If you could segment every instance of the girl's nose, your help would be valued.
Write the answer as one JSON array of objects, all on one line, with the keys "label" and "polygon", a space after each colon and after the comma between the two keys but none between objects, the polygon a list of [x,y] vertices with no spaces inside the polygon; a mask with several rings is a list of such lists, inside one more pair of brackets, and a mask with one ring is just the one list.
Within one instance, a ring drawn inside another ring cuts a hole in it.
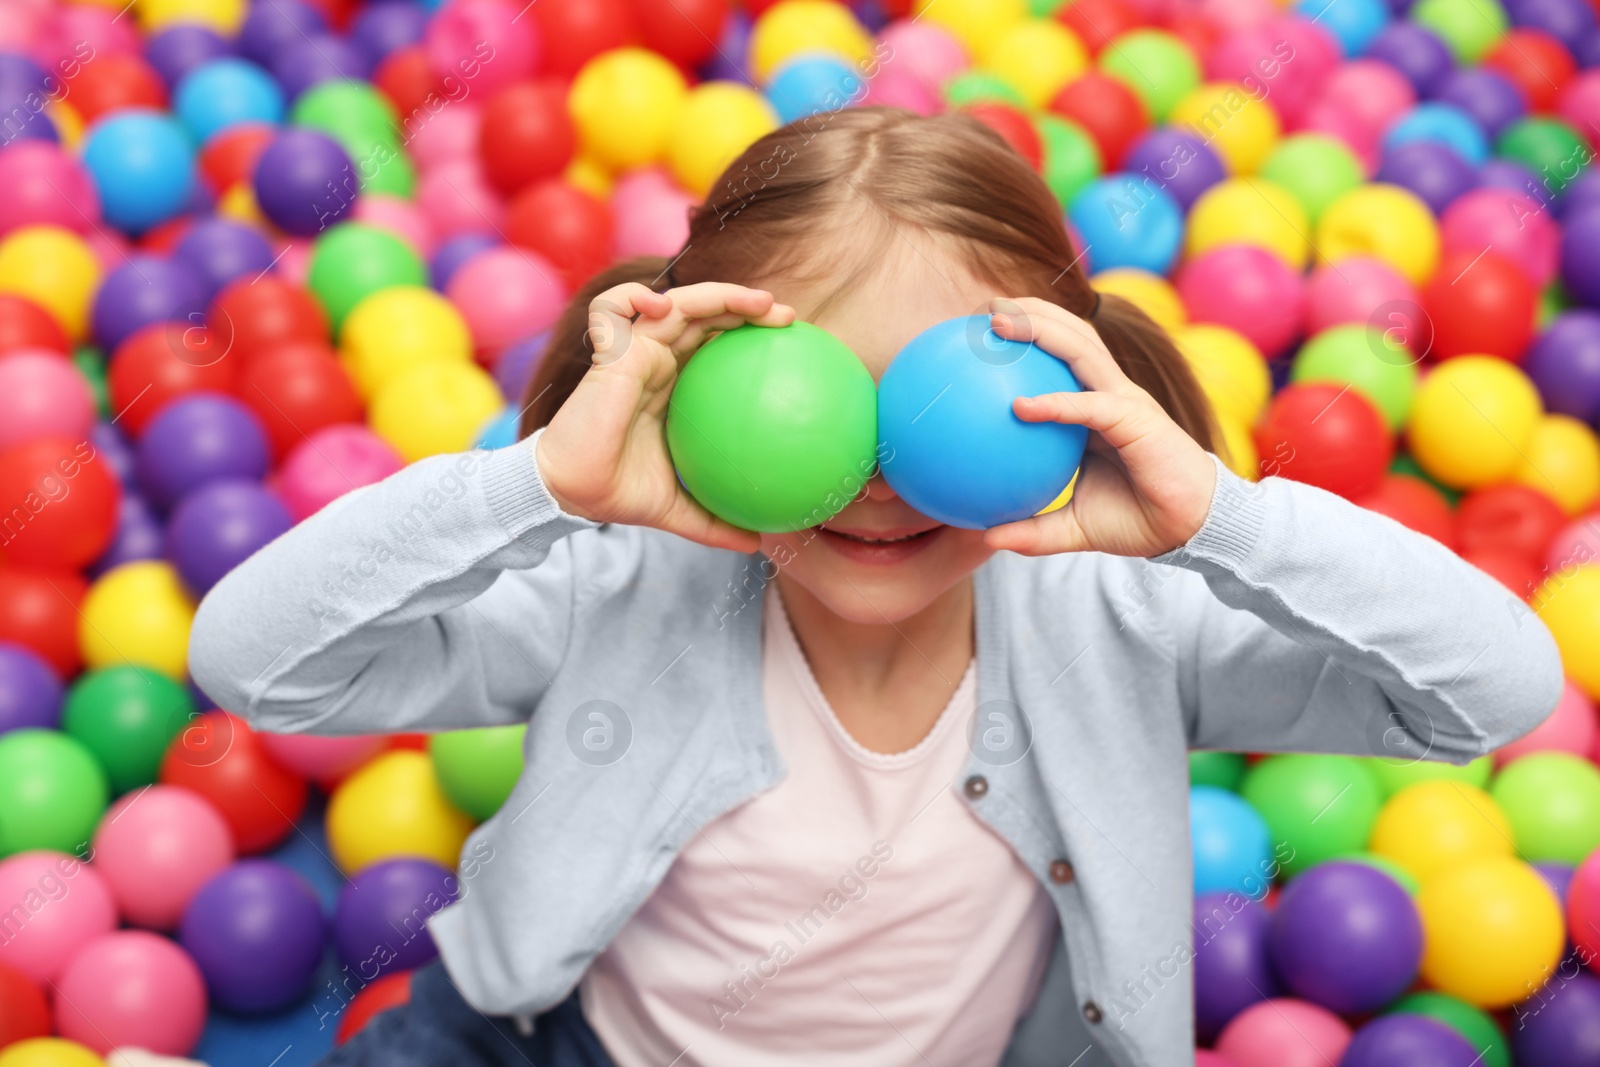
[{"label": "girl's nose", "polygon": [[898,499],[898,495],[889,485],[880,472],[875,474],[868,482],[864,492],[867,499],[882,502]]}]

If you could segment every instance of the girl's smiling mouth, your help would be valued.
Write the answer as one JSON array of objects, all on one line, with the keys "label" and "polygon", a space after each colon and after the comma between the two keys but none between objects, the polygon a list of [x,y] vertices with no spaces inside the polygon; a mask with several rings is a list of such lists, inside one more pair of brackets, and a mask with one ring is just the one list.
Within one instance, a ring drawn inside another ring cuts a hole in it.
[{"label": "girl's smiling mouth", "polygon": [[880,529],[839,527],[827,523],[817,528],[821,540],[843,557],[857,563],[873,565],[887,565],[899,563],[923,552],[939,540],[941,534],[949,527],[926,520],[918,525],[905,525]]}]

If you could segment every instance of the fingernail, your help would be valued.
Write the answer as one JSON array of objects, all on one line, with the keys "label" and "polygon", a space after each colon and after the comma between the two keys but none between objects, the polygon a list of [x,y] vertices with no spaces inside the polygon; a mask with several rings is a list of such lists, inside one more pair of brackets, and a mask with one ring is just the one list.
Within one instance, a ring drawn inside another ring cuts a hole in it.
[{"label": "fingernail", "polygon": [[991,312],[991,328],[997,332],[1008,330],[1012,327],[1012,321],[1008,314],[1000,312]]}]

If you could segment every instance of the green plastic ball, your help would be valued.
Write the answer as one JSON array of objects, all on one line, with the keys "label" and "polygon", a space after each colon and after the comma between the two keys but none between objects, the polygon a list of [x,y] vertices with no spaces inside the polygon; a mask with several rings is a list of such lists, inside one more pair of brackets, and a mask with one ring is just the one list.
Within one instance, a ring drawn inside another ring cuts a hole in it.
[{"label": "green plastic ball", "polygon": [[436,734],[430,737],[428,747],[438,781],[450,802],[477,821],[487,820],[504,804],[524,768],[525,723],[508,726],[472,729]]},{"label": "green plastic ball", "polygon": [[1512,1067],[1511,1055],[1504,1035],[1492,1017],[1456,997],[1433,991],[1411,993],[1385,1010],[1384,1014],[1414,1014],[1429,1017],[1451,1028],[1464,1037],[1480,1057],[1473,1067]]},{"label": "green plastic ball", "polygon": [[1066,0],[1028,0],[1029,14],[1037,18],[1045,18],[1054,15],[1056,11],[1065,6]]},{"label": "green plastic ball", "polygon": [[1513,123],[1502,132],[1496,144],[1496,152],[1501,157],[1521,164],[1532,171],[1541,184],[1553,194],[1558,194],[1584,172],[1591,159],[1591,152],[1583,137],[1568,124],[1560,120],[1543,116],[1530,116]]},{"label": "green plastic ball", "polygon": [[1374,868],[1388,875],[1410,895],[1415,895],[1420,887],[1420,882],[1416,877],[1399,864],[1387,857],[1366,851],[1361,851],[1338,857],[1338,861],[1358,863]]},{"label": "green plastic ball", "polygon": [[74,738],[53,730],[24,728],[0,736],[0,859],[19,852],[42,849],[76,853],[89,842],[109,800],[105,773],[88,750]]},{"label": "green plastic ball", "polygon": [[63,710],[62,729],[83,744],[102,765],[113,793],[120,793],[157,781],[161,761],[172,739],[184,729],[197,710],[186,688],[159,672],[139,666],[114,666],[86,674],[69,692]]},{"label": "green plastic ball", "polygon": [[719,334],[696,353],[683,369],[670,401],[666,429],[669,450],[682,483],[703,507],[732,525],[760,532],[790,532],[814,526],[841,512],[876,470],[877,394],[872,377],[854,353],[826,331],[803,321],[783,328],[744,326]]},{"label": "green plastic ball", "polygon": [[1600,845],[1600,768],[1580,757],[1564,752],[1537,752],[1519,758],[1504,767],[1490,788],[1490,795],[1504,811],[1511,824],[1519,854],[1530,862],[1554,862],[1576,866]]},{"label": "green plastic ball", "polygon": [[1359,759],[1346,756],[1311,754],[1274,755],[1250,768],[1240,792],[1265,820],[1276,846],[1287,845],[1290,851],[1282,865],[1290,877],[1326,860],[1363,849],[1382,802],[1378,786]]},{"label": "green plastic ball", "polygon": [[1100,53],[1099,66],[1103,73],[1120,81],[1142,100],[1155,125],[1164,122],[1177,104],[1200,84],[1201,71],[1193,52],[1177,37],[1161,30],[1141,29],[1121,35]]},{"label": "green plastic ball", "polygon": [[945,85],[943,91],[946,103],[952,109],[983,102],[998,102],[1026,108],[1026,101],[1019,91],[997,75],[981,70],[968,70],[950,79]]},{"label": "green plastic ball", "polygon": [[1387,757],[1368,757],[1362,761],[1377,783],[1384,800],[1410,785],[1421,782],[1441,780],[1455,781],[1482,789],[1487,789],[1493,770],[1492,758],[1485,756],[1462,766],[1431,760],[1419,760],[1413,761]]},{"label": "green plastic ball", "polygon": [[355,305],[372,293],[397,285],[427,286],[427,271],[417,254],[401,239],[385,231],[358,223],[340,223],[315,240],[309,267],[308,285],[323,307],[337,332]]},{"label": "green plastic ball", "polygon": [[1365,178],[1361,163],[1350,149],[1336,138],[1324,134],[1306,133],[1285,138],[1271,153],[1261,168],[1260,176],[1283,187],[1305,208],[1310,222],[1314,226],[1327,206],[1344,193],[1362,184]]},{"label": "green plastic ball", "polygon": [[1575,305],[1559,279],[1555,279],[1541,291],[1536,314],[1535,331],[1541,333],[1548,329],[1554,319]]},{"label": "green plastic ball", "polygon": [[341,143],[368,143],[380,139],[396,141],[398,133],[396,112],[388,100],[371,83],[349,80],[329,80],[310,87],[296,99],[287,116],[291,124],[321,131]]},{"label": "green plastic ball", "polygon": [[1063,208],[1102,171],[1103,164],[1097,144],[1077,123],[1052,115],[1041,113],[1035,117],[1035,125],[1040,135],[1043,152],[1043,178]]},{"label": "green plastic ball", "polygon": [[1390,472],[1397,474],[1402,474],[1422,479],[1442,493],[1453,508],[1462,494],[1459,490],[1445,486],[1426,473],[1409,453],[1401,451],[1390,465]]},{"label": "green plastic ball", "polygon": [[1247,765],[1244,755],[1238,753],[1214,751],[1191,751],[1188,758],[1191,785],[1205,785],[1236,791],[1245,774]]},{"label": "green plastic ball", "polygon": [[1409,412],[1418,377],[1417,367],[1407,358],[1396,358],[1384,343],[1382,331],[1358,324],[1334,326],[1314,336],[1301,348],[1292,365],[1291,378],[1293,382],[1348,384],[1376,406],[1389,428],[1396,431],[1404,425]]},{"label": "green plastic ball", "polygon": [[108,421],[112,416],[104,355],[99,349],[88,345],[79,345],[73,350],[72,361],[88,384],[96,406],[97,416]]},{"label": "green plastic ball", "polygon": [[1447,46],[1458,63],[1465,66],[1477,64],[1482,58],[1506,33],[1509,23],[1505,10],[1496,0],[1419,0],[1410,8],[1409,19],[1435,33]]}]

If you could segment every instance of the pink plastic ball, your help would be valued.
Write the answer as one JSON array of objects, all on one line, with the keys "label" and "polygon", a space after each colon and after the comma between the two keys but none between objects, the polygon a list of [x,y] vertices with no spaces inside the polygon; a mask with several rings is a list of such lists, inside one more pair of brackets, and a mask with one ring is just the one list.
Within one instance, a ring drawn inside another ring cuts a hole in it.
[{"label": "pink plastic ball", "polygon": [[326,780],[340,778],[361,765],[384,747],[383,737],[363,735],[340,737],[331,737],[300,734],[281,734],[261,733],[258,737],[276,762],[308,779]]},{"label": "pink plastic ball", "polygon": [[1262,97],[1288,125],[1312,102],[1318,87],[1341,60],[1338,45],[1327,32],[1307,20],[1291,16],[1272,20],[1232,32],[1207,54],[1204,66],[1209,80],[1238,81]]},{"label": "pink plastic ball", "polygon": [[363,425],[336,425],[314,432],[290,452],[278,472],[275,490],[292,517],[298,522],[314,514],[328,503],[353,489],[378,482],[401,469],[405,463],[392,447]]},{"label": "pink plastic ball", "polygon": [[[1334,326],[1352,323],[1367,324],[1381,306],[1393,302],[1408,302],[1410,307],[1418,307],[1418,295],[1409,281],[1386,262],[1372,257],[1357,256],[1317,267],[1309,276],[1306,286],[1307,334],[1314,335]],[[1386,323],[1373,323],[1381,328],[1388,328]]]},{"label": "pink plastic ball", "polygon": [[57,354],[36,350],[18,350],[0,357],[0,450],[40,437],[57,436],[79,439],[87,435],[94,422],[95,403],[86,379],[74,365]]},{"label": "pink plastic ball", "polygon": [[946,82],[969,67],[971,61],[964,47],[954,35],[931,22],[902,19],[887,25],[879,35],[879,42],[890,50],[892,57],[883,67],[884,72],[891,66],[903,67],[936,92]]},{"label": "pink plastic ball", "polygon": [[1557,102],[1557,114],[1577,130],[1584,131],[1591,146],[1600,141],[1600,70],[1591,69],[1581,73],[1571,81],[1563,91]]},{"label": "pink plastic ball", "polygon": [[1559,532],[1548,546],[1545,561],[1545,570],[1554,575],[1569,567],[1600,562],[1600,513],[1594,513],[1577,519]]},{"label": "pink plastic ball", "polygon": [[233,862],[235,851],[229,828],[217,809],[205,799],[184,788],[158,784],[119,799],[102,821],[94,839],[94,869],[100,873],[129,924],[161,930],[175,929],[192,897],[210,877]]},{"label": "pink plastic ball", "polygon": [[96,869],[64,853],[49,851],[29,851],[0,860],[0,902],[7,917],[6,938],[0,941],[0,962],[19,971],[40,985],[55,981],[72,957],[85,945],[115,929],[118,915],[106,881]]},{"label": "pink plastic ball", "polygon": [[1304,295],[1302,277],[1270,251],[1251,245],[1223,245],[1188,262],[1179,272],[1176,286],[1192,320],[1228,326],[1247,337],[1268,358],[1282,352],[1300,333],[1303,321]]},{"label": "pink plastic ball", "polygon": [[1352,1037],[1351,1029],[1331,1011],[1306,1002],[1287,998],[1262,1001],[1247,1008],[1230,1022],[1216,1042],[1216,1051],[1239,1067],[1325,1067],[1339,1062]]},{"label": "pink plastic ball", "polygon": [[1234,33],[1258,27],[1270,21],[1279,9],[1271,0],[1201,0],[1196,6],[1197,12],[1205,21],[1225,33]]},{"label": "pink plastic ball", "polygon": [[93,62],[92,58],[114,55],[138,55],[143,50],[137,30],[137,20],[127,16],[117,8],[95,4],[70,4],[55,7],[47,36],[54,71],[72,71],[72,63]]},{"label": "pink plastic ball", "polygon": [[569,295],[558,270],[537,254],[524,249],[496,247],[477,254],[460,267],[450,281],[445,294],[464,316],[478,348],[493,351],[520,339],[530,337],[550,327],[563,310]]},{"label": "pink plastic ball", "polygon": [[1521,756],[1540,751],[1563,751],[1587,758],[1600,736],[1600,728],[1593,702],[1570,681],[1566,681],[1561,698],[1551,716],[1530,733],[1497,751],[1494,756],[1496,765],[1501,766]]},{"label": "pink plastic ball", "polygon": [[441,241],[463,233],[494,232],[502,227],[505,211],[504,204],[483,175],[481,164],[473,157],[442,162],[419,176],[416,192],[417,203],[432,225],[436,238]]},{"label": "pink plastic ball", "polygon": [[407,147],[419,170],[425,171],[450,160],[477,157],[482,120],[482,109],[469,99],[418,118],[414,124],[408,121],[411,131]]},{"label": "pink plastic ball", "polygon": [[643,255],[674,256],[681,250],[688,236],[688,215],[695,203],[694,198],[680,188],[661,170],[652,168],[638,170],[617,181],[612,191],[611,204],[613,216],[613,257],[620,260]]},{"label": "pink plastic ball", "polygon": [[184,949],[170,939],[143,931],[119,931],[102,936],[79,951],[61,975],[55,1000],[56,1031],[102,1055],[122,1046],[141,1048],[160,1055],[183,1056],[195,1048],[205,1024],[207,1003],[204,981],[197,965]]},{"label": "pink plastic ball", "polygon": [[1371,136],[1378,137],[1396,119],[1416,104],[1415,90],[1407,79],[1390,65],[1374,60],[1356,59],[1331,70],[1321,82],[1316,94],[1315,103],[1343,111]]},{"label": "pink plastic ball", "polygon": [[901,108],[923,116],[933,115],[942,110],[942,101],[937,91],[909,69],[886,66],[869,83],[863,106],[879,106]]},{"label": "pink plastic ball", "polygon": [[435,246],[432,225],[413,202],[386,194],[365,193],[356,200],[354,219],[395,235],[405,242],[424,260],[431,256]]},{"label": "pink plastic ball", "polygon": [[100,213],[98,194],[85,169],[58,145],[40,140],[29,140],[11,143],[0,152],[0,188],[6,191],[0,198],[0,237],[21,226],[40,224],[59,226],[80,234],[89,234]]},{"label": "pink plastic ball", "polygon": [[278,257],[273,268],[273,274],[294,286],[305,287],[310,267],[313,245],[311,240],[303,238],[287,238],[279,243],[276,250]]},{"label": "pink plastic ball", "polygon": [[532,73],[542,53],[535,18],[523,17],[518,6],[498,0],[452,0],[434,15],[427,29],[424,45],[430,63],[440,75],[457,78],[468,84],[475,93],[490,95]]},{"label": "pink plastic ball", "polygon": [[1476,255],[1489,248],[1515,263],[1536,287],[1542,288],[1554,278],[1559,264],[1561,229],[1549,211],[1528,195],[1505,189],[1485,188],[1464,193],[1447,207],[1440,219],[1441,255],[1457,253]]},{"label": "pink plastic ball", "polygon": [[1238,1067],[1233,1061],[1214,1051],[1202,1049],[1196,1049],[1195,1067]]},{"label": "pink plastic ball", "polygon": [[1344,109],[1336,102],[1318,100],[1310,104],[1299,116],[1295,132],[1324,134],[1340,141],[1354,154],[1365,176],[1369,179],[1375,174],[1380,163],[1380,140],[1377,132],[1369,129],[1360,117]]},{"label": "pink plastic ball", "polygon": [[46,19],[39,9],[32,5],[13,0],[0,0],[0,41],[5,42],[8,51],[21,51],[33,59],[48,62],[48,54]]}]

